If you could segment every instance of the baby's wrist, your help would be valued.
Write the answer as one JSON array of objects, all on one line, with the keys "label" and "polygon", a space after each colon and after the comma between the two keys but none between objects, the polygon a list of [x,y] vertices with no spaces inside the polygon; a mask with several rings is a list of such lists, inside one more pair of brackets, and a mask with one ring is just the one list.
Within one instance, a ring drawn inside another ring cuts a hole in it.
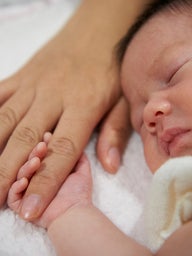
[{"label": "baby's wrist", "polygon": [[58,225],[58,227],[60,222],[63,222],[64,219],[69,217],[71,215],[75,214],[77,212],[81,212],[89,210],[93,208],[95,208],[93,204],[91,203],[93,202],[83,202],[75,204],[74,205],[70,207],[65,211],[57,216],[57,217],[52,219],[47,223],[46,228],[48,232],[49,232],[49,231],[52,227],[53,226]]}]

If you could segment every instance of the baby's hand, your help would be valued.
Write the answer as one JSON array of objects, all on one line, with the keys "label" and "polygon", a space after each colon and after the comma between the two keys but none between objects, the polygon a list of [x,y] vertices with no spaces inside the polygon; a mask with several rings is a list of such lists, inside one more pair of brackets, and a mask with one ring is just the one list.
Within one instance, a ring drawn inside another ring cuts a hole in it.
[{"label": "baby's hand", "polygon": [[[65,212],[70,208],[76,205],[91,205],[92,203],[91,194],[92,196],[92,182],[90,170],[90,166],[88,160],[84,154],[79,161],[73,173],[69,175],[52,201],[38,220],[35,221],[36,224],[45,228],[49,226],[52,221]],[[22,197],[24,192],[27,188],[29,183],[30,178],[34,175],[40,164],[40,160],[44,157],[46,153],[47,147],[45,142],[40,142],[34,149],[30,155],[28,162],[19,170],[18,175],[18,180],[14,183],[10,189],[8,196],[8,206],[13,210],[18,213],[20,209],[22,201]]]},{"label": "baby's hand", "polygon": [[36,224],[40,225],[41,227],[48,228],[51,222],[74,206],[92,206],[92,180],[89,161],[85,155],[83,155],[78,162],[78,163],[73,172],[70,174],[62,185],[55,197],[38,220]]},{"label": "baby's hand", "polygon": [[13,183],[13,184],[10,189],[8,194],[8,198],[7,202],[9,207],[17,213],[19,212],[22,198],[24,191],[27,189],[30,179],[39,168],[41,163],[41,161],[45,156],[47,152],[47,145],[49,141],[51,134],[47,133],[45,133],[44,137],[44,141],[37,144],[38,145],[34,148],[29,156],[28,161],[22,166],[18,172],[17,179],[17,181]]}]

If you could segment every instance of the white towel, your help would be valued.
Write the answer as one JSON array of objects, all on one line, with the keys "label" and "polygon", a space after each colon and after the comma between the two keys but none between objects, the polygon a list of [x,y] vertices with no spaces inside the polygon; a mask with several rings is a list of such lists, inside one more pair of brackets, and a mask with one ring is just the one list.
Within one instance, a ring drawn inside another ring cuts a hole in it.
[{"label": "white towel", "polygon": [[177,158],[168,160],[166,163],[162,165],[154,175],[152,181],[151,187],[149,191],[148,202],[146,206],[146,222],[147,240],[148,238],[147,244],[154,252],[157,251],[164,242],[174,231],[180,227],[185,223],[192,220],[192,156],[187,156],[185,157]]}]

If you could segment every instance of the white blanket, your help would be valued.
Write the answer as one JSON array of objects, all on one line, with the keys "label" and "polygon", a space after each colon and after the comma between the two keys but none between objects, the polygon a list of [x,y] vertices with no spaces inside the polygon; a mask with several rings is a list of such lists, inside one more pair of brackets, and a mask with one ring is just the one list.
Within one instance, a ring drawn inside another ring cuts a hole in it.
[{"label": "white blanket", "polygon": [[[105,172],[96,158],[95,151],[95,137],[92,138],[90,143],[87,148],[87,153],[91,162],[94,182],[94,192],[93,196],[95,204],[124,232],[144,244],[144,233],[142,217],[142,213],[148,187],[151,180],[152,176],[145,164],[140,138],[134,133],[127,147],[122,164],[119,171],[116,175],[110,175]],[[7,77],[17,70],[51,37],[55,34],[71,15],[78,2],[74,0],[53,0],[46,3],[41,3],[28,6],[17,6],[4,9],[0,8],[0,79]],[[19,256],[23,255],[28,256],[55,256],[54,251],[44,230],[33,225],[25,222],[8,209],[0,210],[0,256]]]},{"label": "white blanket", "polygon": [[192,156],[186,156],[184,157],[179,157],[174,159],[170,159],[159,168],[153,177],[144,211],[145,224],[146,236],[146,242],[148,246],[151,250],[155,252],[162,246],[164,242],[170,235],[184,224],[192,220]]}]

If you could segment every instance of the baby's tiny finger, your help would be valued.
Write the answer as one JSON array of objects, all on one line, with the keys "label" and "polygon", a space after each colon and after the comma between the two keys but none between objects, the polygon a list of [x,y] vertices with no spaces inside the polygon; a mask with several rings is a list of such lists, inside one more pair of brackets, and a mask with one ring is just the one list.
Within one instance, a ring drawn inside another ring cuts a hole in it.
[{"label": "baby's tiny finger", "polygon": [[48,146],[49,141],[50,142],[52,135],[52,133],[50,132],[45,132],[44,137],[43,135],[43,140]]},{"label": "baby's tiny finger", "polygon": [[9,191],[7,201],[8,206],[15,211],[17,211],[18,205],[22,197],[22,191],[23,193],[26,189],[28,185],[28,179],[24,177],[23,178],[14,182]]},{"label": "baby's tiny finger", "polygon": [[47,146],[46,142],[42,141],[44,142],[39,142],[35,147],[30,154],[28,158],[28,160],[30,160],[35,157],[37,157],[41,159],[42,160],[45,156],[47,152]]},{"label": "baby's tiny finger", "polygon": [[16,194],[14,195],[19,194],[25,190],[28,184],[28,179],[24,177],[22,178],[21,179],[14,182],[10,189],[11,193]]},{"label": "baby's tiny finger", "polygon": [[24,177],[27,177],[25,178],[30,179],[37,170],[39,169],[41,162],[39,157],[33,157],[33,158],[26,162],[20,169],[17,176],[17,180],[19,180]]}]

